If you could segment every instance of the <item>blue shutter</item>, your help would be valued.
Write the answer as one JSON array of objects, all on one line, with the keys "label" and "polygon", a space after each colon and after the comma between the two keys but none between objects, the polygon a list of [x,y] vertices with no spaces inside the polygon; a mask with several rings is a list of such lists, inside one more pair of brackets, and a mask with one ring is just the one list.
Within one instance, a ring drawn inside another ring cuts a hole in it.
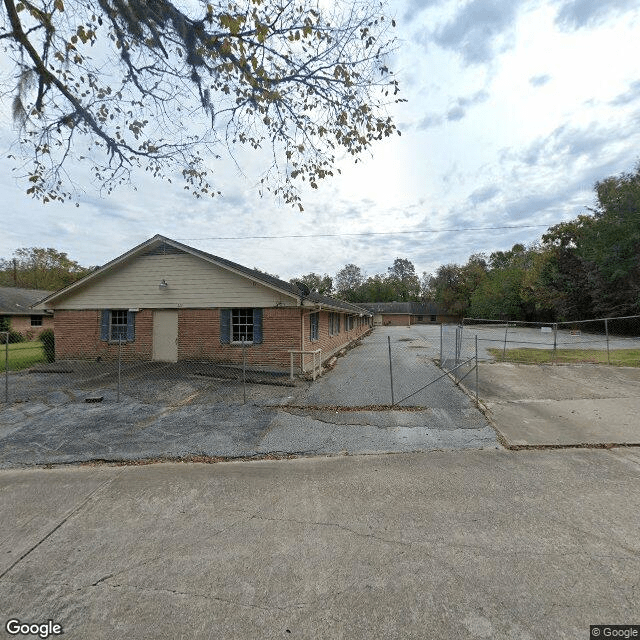
[{"label": "blue shutter", "polygon": [[109,341],[109,330],[110,314],[110,310],[104,309],[101,313],[101,328],[100,341]]},{"label": "blue shutter", "polygon": [[253,344],[262,344],[263,340],[263,308],[253,308]]},{"label": "blue shutter", "polygon": [[127,311],[127,332],[126,336],[127,342],[133,342],[135,338],[135,312],[131,311]]},{"label": "blue shutter", "polygon": [[220,340],[221,344],[230,344],[231,316],[231,309],[220,309]]}]

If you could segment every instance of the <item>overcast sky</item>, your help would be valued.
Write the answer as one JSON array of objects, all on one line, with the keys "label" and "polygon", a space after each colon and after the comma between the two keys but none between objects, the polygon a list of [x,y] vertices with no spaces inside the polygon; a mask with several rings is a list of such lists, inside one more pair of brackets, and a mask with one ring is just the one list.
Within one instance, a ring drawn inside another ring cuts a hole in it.
[{"label": "overcast sky", "polygon": [[[531,243],[550,225],[574,217],[593,204],[594,181],[634,168],[640,157],[640,8],[637,0],[412,0],[390,2],[389,11],[396,19],[400,46],[392,65],[408,103],[397,106],[392,113],[403,135],[374,146],[373,156],[356,165],[348,158],[341,164],[342,176],[321,182],[319,191],[303,192],[304,214],[266,196],[260,200],[253,184],[229,167],[220,167],[224,197],[201,202],[186,194],[180,185],[155,182],[143,174],[135,178],[138,189],[124,188],[105,198],[90,193],[80,196],[78,209],[74,203],[42,205],[23,194],[27,186],[15,183],[6,154],[13,133],[9,127],[0,130],[3,154],[0,163],[1,214],[0,257],[9,257],[17,247],[45,246],[64,251],[83,265],[100,265],[158,233],[250,267],[257,267],[286,279],[311,272],[334,274],[347,263],[356,263],[369,275],[384,272],[397,256],[412,260],[418,273],[434,271],[440,264],[465,261],[471,253],[509,249],[515,242]],[[292,239],[251,239],[247,237],[366,233],[377,235]],[[423,230],[526,226],[531,228],[468,230],[427,233]],[[220,236],[235,236],[242,240],[221,240]]]}]

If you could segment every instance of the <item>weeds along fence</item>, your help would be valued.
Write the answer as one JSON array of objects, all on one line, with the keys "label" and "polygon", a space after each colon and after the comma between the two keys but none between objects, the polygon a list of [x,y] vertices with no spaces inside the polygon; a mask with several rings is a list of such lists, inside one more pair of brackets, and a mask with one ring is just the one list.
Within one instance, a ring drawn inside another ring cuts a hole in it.
[{"label": "weeds along fence", "polygon": [[477,335],[478,357],[481,361],[501,361],[530,364],[551,364],[588,363],[618,366],[640,366],[640,315],[551,323],[514,321],[499,321],[475,318],[465,318],[459,328],[459,351],[462,355],[471,353]]},{"label": "weeds along fence", "polygon": [[239,344],[235,361],[223,362],[200,360],[184,360],[173,362],[127,360],[123,342],[118,343],[117,357],[111,360],[56,360],[49,362],[43,344],[37,341],[8,344],[0,332],[0,402],[40,401],[48,406],[83,400],[89,402],[133,400],[141,402],[178,404],[185,401],[208,402],[241,403],[265,394],[261,387],[293,387],[296,379],[317,377],[323,359],[321,350],[309,351],[275,349],[270,351],[262,346],[258,357],[248,344]]}]

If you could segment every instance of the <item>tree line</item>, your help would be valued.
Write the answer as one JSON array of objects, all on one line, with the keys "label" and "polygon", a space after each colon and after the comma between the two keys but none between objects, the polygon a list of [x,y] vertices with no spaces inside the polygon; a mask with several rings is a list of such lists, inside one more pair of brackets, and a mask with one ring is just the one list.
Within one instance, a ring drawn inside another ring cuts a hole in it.
[{"label": "tree line", "polygon": [[313,272],[291,280],[293,284],[302,283],[312,291],[321,295],[334,296],[352,303],[367,302],[417,301],[422,299],[426,290],[424,285],[425,281],[420,279],[416,273],[414,264],[408,258],[396,258],[391,266],[384,273],[367,276],[360,267],[352,263],[346,265],[332,278],[329,274],[320,275]]},{"label": "tree line", "polygon": [[83,267],[77,262],[69,258],[67,254],[52,248],[20,248],[15,251],[12,258],[0,258],[0,286],[55,291],[71,284],[95,269],[95,267]]},{"label": "tree line", "polygon": [[564,321],[640,314],[640,162],[634,171],[607,178],[595,184],[596,205],[574,219],[552,226],[532,245],[515,244],[510,250],[472,255],[464,265],[450,264],[441,266],[428,280],[427,296],[453,312],[471,317],[533,321]]}]

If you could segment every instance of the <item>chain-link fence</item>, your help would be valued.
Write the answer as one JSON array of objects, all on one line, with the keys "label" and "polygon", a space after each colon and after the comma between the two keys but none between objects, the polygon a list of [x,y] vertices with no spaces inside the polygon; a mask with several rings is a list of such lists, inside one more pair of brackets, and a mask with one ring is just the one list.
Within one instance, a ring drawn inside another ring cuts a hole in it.
[{"label": "chain-link fence", "polygon": [[[304,403],[321,406],[385,406],[416,407],[433,406],[433,398],[442,392],[442,385],[451,384],[446,379],[449,374],[458,382],[469,377],[475,364],[474,359],[460,349],[456,357],[450,355],[447,340],[449,327],[442,329],[440,325],[397,326],[378,328],[370,335],[355,341],[329,358],[319,349],[267,349],[261,344],[259,353],[247,345],[238,345],[234,362],[218,362],[203,360],[180,360],[176,362],[143,361],[129,359],[125,343],[118,345],[117,352],[111,351],[111,359],[75,360],[56,360],[48,362],[42,344],[37,342],[5,345],[0,367],[2,378],[0,401],[13,403],[29,401],[51,406],[75,402],[115,402],[132,400],[145,403],[177,405],[199,403],[270,403],[285,404],[292,401],[295,386],[305,392]],[[329,379],[318,386],[312,384],[321,374]],[[436,366],[442,361],[444,371]]]},{"label": "chain-link fence", "polygon": [[47,356],[44,346],[40,341],[9,343],[6,334],[0,333],[0,371],[1,375],[0,402],[15,402],[38,401],[48,406],[77,401],[95,402],[134,399],[140,402],[179,404],[184,402],[239,403],[287,394],[301,380],[311,380],[319,375],[322,356],[321,350],[308,351],[260,348],[259,354],[248,345],[238,343],[236,357],[231,361],[183,360],[176,362],[144,361],[127,359],[125,345],[121,342],[114,357],[108,360],[56,360]]},{"label": "chain-link fence", "polygon": [[471,352],[477,335],[479,360],[533,364],[590,363],[623,366],[640,366],[640,315],[623,317],[552,323],[512,321],[500,321],[472,318],[465,318],[459,329],[459,351],[467,354]]}]

